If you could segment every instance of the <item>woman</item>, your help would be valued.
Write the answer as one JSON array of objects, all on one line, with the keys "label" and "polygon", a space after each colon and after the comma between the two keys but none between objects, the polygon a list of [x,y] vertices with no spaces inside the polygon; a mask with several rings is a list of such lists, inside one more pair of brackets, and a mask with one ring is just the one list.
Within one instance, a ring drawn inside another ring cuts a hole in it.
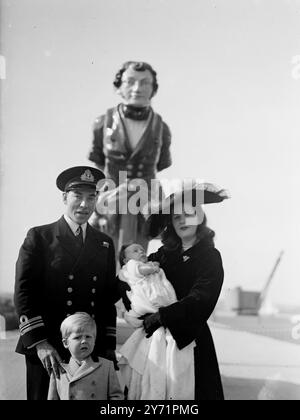
[{"label": "woman", "polygon": [[[147,336],[151,336],[156,329],[162,326],[169,329],[179,349],[183,349],[195,339],[196,345],[194,351],[195,373],[195,400],[223,400],[224,398],[217,358],[212,337],[207,322],[214,309],[220,294],[224,276],[221,255],[214,245],[214,232],[207,227],[206,217],[197,198],[196,192],[202,189],[202,204],[219,202],[228,197],[224,190],[217,190],[210,184],[203,184],[192,188],[192,194],[186,194],[182,192],[174,194],[167,201],[170,206],[170,212],[162,211],[158,214],[150,216],[149,221],[150,235],[155,238],[160,232],[163,245],[157,252],[150,255],[149,260],[158,261],[175,290],[178,301],[166,307],[161,307],[158,312],[146,316],[144,320],[144,326]],[[183,207],[177,204],[183,202]],[[180,213],[179,208],[184,208]]]}]

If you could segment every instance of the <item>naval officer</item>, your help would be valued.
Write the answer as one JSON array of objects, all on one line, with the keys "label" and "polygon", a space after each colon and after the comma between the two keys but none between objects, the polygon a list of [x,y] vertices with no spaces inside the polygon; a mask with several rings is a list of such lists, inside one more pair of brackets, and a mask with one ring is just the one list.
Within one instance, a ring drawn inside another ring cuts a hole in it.
[{"label": "naval officer", "polygon": [[79,311],[89,313],[95,320],[98,332],[94,355],[108,358],[115,361],[116,331],[116,310],[114,305],[115,269],[115,254],[112,240],[106,235],[90,226],[88,220],[94,210],[98,194],[97,183],[105,176],[100,170],[86,166],[68,168],[57,177],[56,184],[61,191],[65,208],[65,214],[56,222],[30,229],[20,250],[16,266],[15,291],[15,304],[20,322],[20,337],[15,351],[25,355],[26,360],[27,399],[32,400],[47,399],[49,376],[53,370],[56,375],[60,375],[60,362],[68,358],[60,337],[60,325],[65,317]]}]

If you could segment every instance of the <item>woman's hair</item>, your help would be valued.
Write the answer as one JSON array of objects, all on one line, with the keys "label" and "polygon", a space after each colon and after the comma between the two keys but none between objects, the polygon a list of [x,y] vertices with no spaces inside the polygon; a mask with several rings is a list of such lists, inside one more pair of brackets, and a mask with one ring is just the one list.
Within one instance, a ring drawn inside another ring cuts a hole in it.
[{"label": "woman's hair", "polygon": [[60,329],[62,336],[63,340],[64,339],[68,338],[70,334],[76,330],[76,332],[80,331],[82,328],[82,330],[86,327],[90,328],[93,332],[95,337],[96,337],[97,328],[94,320],[90,315],[85,312],[77,312],[71,315],[70,315],[66,318],[64,320],[61,324]]},{"label": "woman's hair", "polygon": [[116,73],[115,78],[113,82],[113,85],[117,88],[121,87],[122,81],[122,76],[125,71],[130,67],[131,67],[136,71],[144,71],[149,70],[153,77],[153,91],[151,97],[153,97],[156,93],[158,89],[157,74],[155,70],[153,69],[151,65],[145,62],[130,61],[126,61],[123,65],[120,70]]},{"label": "woman's hair", "polygon": [[129,246],[133,244],[133,242],[125,244],[123,244],[120,250],[119,255],[119,262],[121,267],[125,265],[125,262],[124,261],[126,257],[126,250]]},{"label": "woman's hair", "polygon": [[[167,218],[169,219],[164,229],[161,234],[161,239],[163,244],[167,250],[171,251],[181,249],[182,245],[182,241],[177,234],[173,226],[172,221],[172,214]],[[214,240],[215,232],[207,226],[207,219],[205,213],[204,215],[202,223],[198,225],[196,232],[197,239],[197,243],[202,242],[203,245],[212,246],[214,245]]]}]

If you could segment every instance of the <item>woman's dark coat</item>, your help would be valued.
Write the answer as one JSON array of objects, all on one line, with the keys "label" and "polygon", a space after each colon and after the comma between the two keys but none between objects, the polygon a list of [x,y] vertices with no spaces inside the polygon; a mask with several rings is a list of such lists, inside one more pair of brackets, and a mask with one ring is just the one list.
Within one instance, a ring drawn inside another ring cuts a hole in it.
[{"label": "woman's dark coat", "polygon": [[212,246],[200,242],[193,247],[183,253],[166,251],[165,247],[161,247],[156,253],[150,255],[149,260],[160,262],[161,267],[165,272],[167,278],[172,284],[176,292],[178,302],[159,309],[162,324],[169,329],[180,350],[196,339],[195,356],[195,400],[220,400],[224,399],[222,386],[216,354],[212,337],[207,321],[215,307],[220,294],[224,276],[222,261],[219,251]]}]

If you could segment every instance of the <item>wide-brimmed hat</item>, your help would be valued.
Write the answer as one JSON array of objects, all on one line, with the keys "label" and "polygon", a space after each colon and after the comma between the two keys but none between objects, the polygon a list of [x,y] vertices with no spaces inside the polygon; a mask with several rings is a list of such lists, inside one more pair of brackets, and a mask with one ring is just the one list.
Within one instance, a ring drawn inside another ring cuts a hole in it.
[{"label": "wide-brimmed hat", "polygon": [[201,205],[216,203],[219,203],[226,199],[230,198],[228,191],[217,186],[217,185],[210,183],[204,183],[191,180],[188,182],[183,182],[182,187],[162,200],[160,204],[151,208],[150,214],[147,221],[148,227],[148,232],[151,237],[157,237],[169,222],[171,213],[178,214],[182,214],[186,208],[187,204],[192,205],[196,212],[199,220],[203,219],[204,213]]}]

